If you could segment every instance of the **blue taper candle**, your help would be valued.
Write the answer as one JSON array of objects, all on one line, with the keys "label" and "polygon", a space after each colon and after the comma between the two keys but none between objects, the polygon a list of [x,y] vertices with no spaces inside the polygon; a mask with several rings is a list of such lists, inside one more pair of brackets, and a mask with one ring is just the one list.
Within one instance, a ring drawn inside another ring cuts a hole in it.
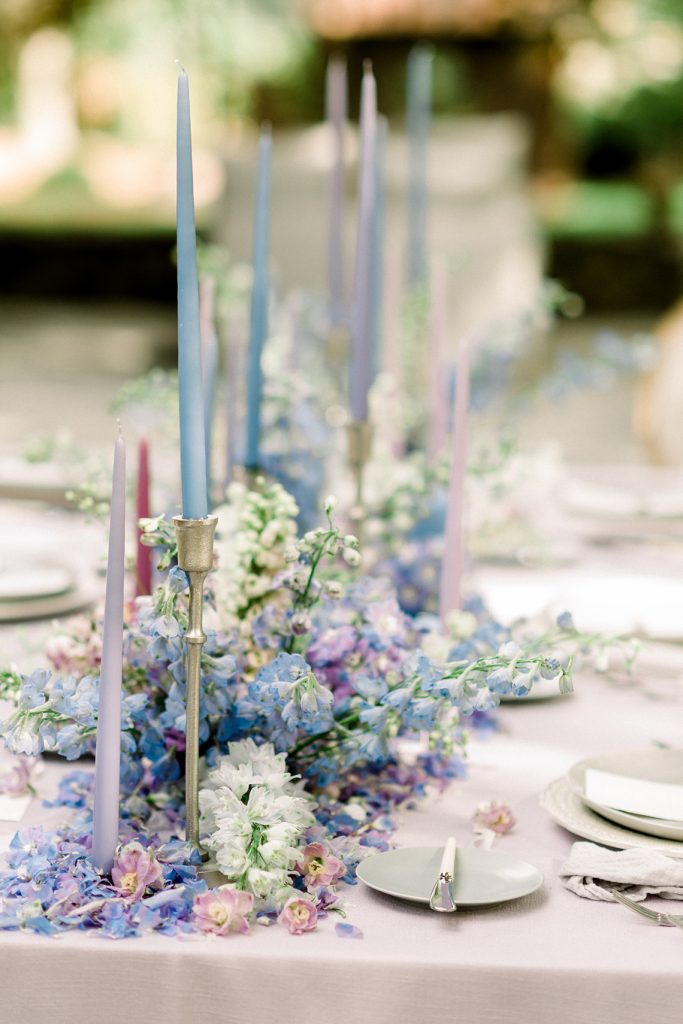
[{"label": "blue taper candle", "polygon": [[205,274],[200,282],[200,328],[205,440],[208,507],[212,506],[213,429],[214,423],[216,380],[218,365],[218,344],[214,316],[214,293],[215,283],[212,277]]},{"label": "blue taper candle", "polygon": [[253,279],[251,301],[249,346],[247,380],[247,404],[245,450],[245,466],[250,469],[258,469],[260,461],[261,406],[263,377],[261,361],[263,348],[268,332],[268,258],[271,135],[270,126],[265,126],[262,130],[259,142],[258,169],[253,251]]},{"label": "blue taper candle", "polygon": [[426,283],[427,267],[426,223],[427,219],[427,158],[432,99],[432,71],[433,51],[431,47],[417,44],[409,53],[407,69],[407,124],[409,147],[408,223],[408,282],[412,286]]},{"label": "blue taper candle", "polygon": [[375,159],[377,124],[376,85],[370,62],[366,62],[362,81],[360,127],[361,144],[358,183],[358,218],[351,326],[350,399],[351,416],[354,421],[366,421],[368,413],[368,392],[371,376],[372,350],[372,266],[373,226],[375,199]]},{"label": "blue taper candle", "polygon": [[199,287],[197,267],[189,93],[188,78],[182,68],[178,80],[177,109],[177,274],[178,298],[178,357],[182,502],[182,511],[185,518],[197,519],[204,518],[208,515],[204,418],[200,348]]}]

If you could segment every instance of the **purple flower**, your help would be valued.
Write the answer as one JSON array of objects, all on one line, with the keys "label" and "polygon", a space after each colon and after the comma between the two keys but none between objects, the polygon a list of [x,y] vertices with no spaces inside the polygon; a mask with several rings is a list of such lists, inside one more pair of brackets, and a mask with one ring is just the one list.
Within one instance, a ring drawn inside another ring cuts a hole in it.
[{"label": "purple flower", "polygon": [[33,791],[30,781],[32,773],[38,763],[35,758],[22,756],[14,757],[12,767],[0,776],[0,793],[17,796]]},{"label": "purple flower", "polygon": [[163,875],[162,868],[152,851],[146,849],[136,840],[120,848],[112,870],[112,879],[117,892],[133,901],[141,898],[148,888],[158,889],[163,887]]},{"label": "purple flower", "polygon": [[278,922],[288,929],[291,934],[301,934],[315,929],[318,917],[318,912],[315,906],[310,900],[303,897],[294,896],[288,899],[278,918]]},{"label": "purple flower", "polygon": [[474,817],[475,825],[491,830],[501,836],[514,828],[516,821],[509,806],[496,800],[479,804]]},{"label": "purple flower", "polygon": [[303,877],[307,888],[314,891],[321,887],[335,884],[345,873],[345,866],[340,860],[326,851],[324,845],[319,842],[307,844],[303,851],[304,856],[302,861],[296,864],[296,868]]},{"label": "purple flower", "polygon": [[244,892],[226,885],[200,894],[195,897],[192,910],[193,920],[202,931],[222,936],[235,932],[246,934],[249,930],[248,917],[253,908],[254,896],[250,893]]}]

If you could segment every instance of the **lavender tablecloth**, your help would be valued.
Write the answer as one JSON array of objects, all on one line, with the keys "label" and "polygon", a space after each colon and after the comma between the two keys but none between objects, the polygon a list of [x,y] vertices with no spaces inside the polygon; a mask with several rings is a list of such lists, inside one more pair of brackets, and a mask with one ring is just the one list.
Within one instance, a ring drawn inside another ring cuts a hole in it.
[{"label": "lavender tablecloth", "polygon": [[[567,1024],[679,1023],[683,998],[683,935],[654,927],[618,906],[584,902],[561,887],[556,873],[573,840],[537,806],[540,790],[575,760],[595,752],[643,747],[655,740],[677,744],[683,734],[683,699],[647,697],[638,681],[621,686],[590,676],[581,679],[574,697],[500,710],[500,732],[489,740],[472,743],[470,777],[418,811],[404,813],[397,838],[401,844],[437,844],[451,831],[464,843],[471,842],[471,816],[479,800],[497,798],[510,803],[519,820],[515,831],[498,841],[498,849],[531,861],[545,873],[545,885],[535,895],[503,906],[446,917],[372,893],[360,886],[350,891],[349,920],[363,930],[363,939],[339,939],[328,921],[315,933],[293,938],[280,927],[255,928],[249,938],[185,941],[153,937],[115,942],[77,933],[56,939],[0,932],[0,1021],[5,1024],[118,1022],[124,1018],[132,1024],[178,1024],[189,1021],[253,1024],[276,1020],[344,1022],[366,1019],[378,1024],[417,1021],[428,1024],[457,1019],[468,1024],[528,1024],[533,1020]],[[21,824],[44,822],[59,812],[47,812],[36,799]],[[43,793],[51,793],[60,767],[51,764],[39,784]],[[16,826],[0,822],[0,835],[8,838]]]},{"label": "lavender tablecloth", "polygon": [[[545,884],[535,895],[499,907],[444,916],[372,893],[361,885],[349,890],[349,920],[364,932],[363,939],[339,939],[329,920],[315,933],[292,937],[280,927],[254,928],[250,936],[182,941],[155,936],[116,942],[76,933],[56,939],[0,931],[0,1024],[117,1024],[124,1019],[130,1024],[264,1024],[273,1021],[336,1024],[365,1020],[380,1024],[437,1024],[454,1019],[463,1024],[546,1024],[679,1024],[683,999],[683,934],[653,926],[617,905],[583,901],[562,887],[557,872],[574,838],[548,818],[537,803],[544,786],[580,758],[602,752],[646,747],[656,741],[681,746],[683,735],[683,688],[675,682],[676,672],[657,669],[646,659],[632,681],[617,683],[589,674],[580,675],[574,697],[501,708],[497,734],[471,742],[469,779],[454,783],[445,795],[401,816],[399,844],[438,844],[451,832],[464,844],[472,841],[471,819],[478,801],[495,798],[510,803],[518,820],[516,830],[498,841],[498,849],[534,863],[545,873]],[[51,763],[39,781],[39,798],[34,800],[20,825],[53,822],[64,812],[42,808],[41,797],[53,795],[62,766]],[[3,655],[25,659],[40,629],[0,630]],[[0,845],[6,844],[17,826],[0,820]]]}]

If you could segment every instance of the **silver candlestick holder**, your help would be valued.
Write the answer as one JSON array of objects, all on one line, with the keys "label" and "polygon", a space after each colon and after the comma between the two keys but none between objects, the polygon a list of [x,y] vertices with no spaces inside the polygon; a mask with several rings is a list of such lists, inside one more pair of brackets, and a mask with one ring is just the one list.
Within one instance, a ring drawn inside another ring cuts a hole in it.
[{"label": "silver candlestick holder", "polygon": [[174,518],[178,550],[178,566],[189,575],[189,616],[188,628],[184,635],[186,650],[186,739],[185,762],[186,819],[186,839],[195,849],[199,849],[199,720],[201,681],[201,655],[206,636],[203,631],[203,608],[204,582],[208,573],[213,568],[213,546],[217,517],[211,514],[203,519],[186,519],[179,516]]},{"label": "silver candlestick holder", "polygon": [[352,474],[354,483],[354,503],[349,513],[354,531],[362,547],[364,525],[366,514],[364,490],[366,468],[371,454],[372,444],[372,428],[368,420],[353,420],[347,426],[348,450],[348,464]]}]

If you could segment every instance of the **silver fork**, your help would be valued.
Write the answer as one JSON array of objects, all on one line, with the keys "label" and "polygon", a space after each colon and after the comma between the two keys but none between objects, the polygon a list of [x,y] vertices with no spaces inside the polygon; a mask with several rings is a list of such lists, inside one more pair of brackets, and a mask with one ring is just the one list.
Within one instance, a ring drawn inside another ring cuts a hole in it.
[{"label": "silver fork", "polygon": [[634,912],[644,917],[654,923],[661,926],[668,927],[677,927],[683,930],[683,915],[677,915],[654,911],[632,900],[616,889],[611,889],[610,891],[615,900]]}]

